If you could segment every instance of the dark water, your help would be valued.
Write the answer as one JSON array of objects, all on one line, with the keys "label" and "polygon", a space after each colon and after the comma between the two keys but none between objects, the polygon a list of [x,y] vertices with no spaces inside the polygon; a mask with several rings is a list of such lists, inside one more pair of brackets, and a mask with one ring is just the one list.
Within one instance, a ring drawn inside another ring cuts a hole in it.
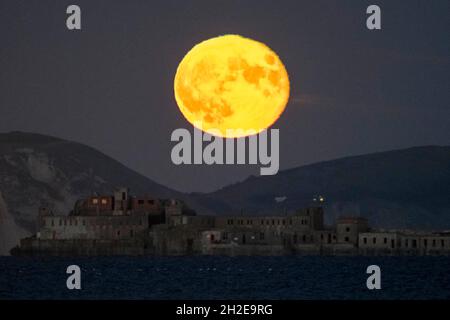
[{"label": "dark water", "polygon": [[[7,299],[260,299],[450,299],[450,257],[131,257],[77,258],[36,258],[0,257],[0,299]],[[80,265],[82,272],[82,290],[67,290],[66,285],[66,267],[72,264]],[[382,290],[368,290],[366,286],[366,267],[373,264],[380,266],[382,274],[381,279]]]}]

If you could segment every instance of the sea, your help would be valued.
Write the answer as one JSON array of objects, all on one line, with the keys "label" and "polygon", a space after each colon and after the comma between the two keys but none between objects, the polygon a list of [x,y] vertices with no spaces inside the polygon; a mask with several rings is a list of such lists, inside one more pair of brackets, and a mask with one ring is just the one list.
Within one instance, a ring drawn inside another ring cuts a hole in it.
[{"label": "sea", "polygon": [[[369,300],[450,299],[450,257],[381,257],[297,256],[263,257],[183,256],[179,257],[43,257],[39,258],[27,257],[0,257],[0,299],[106,299],[143,299],[160,300],[185,299],[189,300],[206,299],[235,300],[239,299],[324,300]],[[81,290],[68,290],[66,283],[68,276],[66,268],[71,265],[78,265],[81,271]],[[373,264],[379,267],[381,288],[369,290],[366,283],[369,276],[366,269]]]}]

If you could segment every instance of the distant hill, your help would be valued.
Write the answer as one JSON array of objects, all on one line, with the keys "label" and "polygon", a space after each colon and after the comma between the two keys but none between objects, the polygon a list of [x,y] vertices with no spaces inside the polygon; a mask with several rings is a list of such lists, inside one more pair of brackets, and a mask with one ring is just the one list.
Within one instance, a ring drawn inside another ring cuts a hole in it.
[{"label": "distant hill", "polygon": [[[72,209],[76,200],[94,192],[110,194],[114,189],[120,186],[129,186],[133,194],[151,194],[155,196],[167,198],[171,197],[180,198],[182,194],[160,185],[130,169],[115,160],[92,148],[81,144],[43,135],[19,132],[0,134],[0,190],[4,204],[1,209],[4,213],[0,216],[8,217],[8,225],[10,230],[12,216],[21,235],[24,231],[30,233],[35,231],[35,222],[38,206],[45,204],[49,204],[58,212],[66,214]],[[0,241],[11,243],[11,236],[6,239],[4,234]]]},{"label": "distant hill", "polygon": [[[450,147],[426,146],[351,157],[304,166],[279,172],[276,176],[251,177],[244,181],[209,194],[193,194],[199,204],[206,210],[224,214],[231,212],[248,214],[265,213],[293,209],[312,204],[312,199],[321,194],[325,199],[327,221],[331,222],[339,215],[355,214],[368,217],[372,225],[377,227],[426,228],[450,229]],[[287,197],[284,202],[277,203],[274,197]]]}]

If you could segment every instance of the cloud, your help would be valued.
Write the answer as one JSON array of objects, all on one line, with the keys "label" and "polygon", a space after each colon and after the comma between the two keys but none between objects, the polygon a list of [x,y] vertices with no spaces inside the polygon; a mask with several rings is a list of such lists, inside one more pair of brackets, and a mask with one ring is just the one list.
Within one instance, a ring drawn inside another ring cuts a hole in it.
[{"label": "cloud", "polygon": [[301,94],[290,99],[292,103],[304,106],[313,106],[327,104],[331,103],[333,101],[329,98],[313,94],[309,94],[305,93],[306,94]]},{"label": "cloud", "polygon": [[382,56],[385,59],[390,59],[399,62],[418,63],[447,66],[446,65],[450,64],[450,60],[447,56],[431,54],[426,54],[420,53],[413,51],[404,51],[389,49],[384,49],[381,48],[377,49],[370,49],[369,53],[373,55],[378,57]]}]

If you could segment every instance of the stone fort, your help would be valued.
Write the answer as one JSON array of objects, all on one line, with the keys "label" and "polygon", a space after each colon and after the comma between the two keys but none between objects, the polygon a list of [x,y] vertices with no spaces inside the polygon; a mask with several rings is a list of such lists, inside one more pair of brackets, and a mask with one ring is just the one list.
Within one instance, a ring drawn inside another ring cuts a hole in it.
[{"label": "stone fort", "polygon": [[122,188],[110,195],[94,195],[77,201],[69,214],[58,214],[45,207],[40,208],[37,222],[38,232],[33,236],[21,240],[20,246],[12,250],[12,254],[55,255],[191,255],[195,254],[212,255],[285,255],[289,254],[324,255],[450,255],[450,232],[427,232],[403,230],[376,230],[371,228],[365,218],[357,216],[346,216],[338,218],[334,226],[324,226],[324,209],[320,206],[299,209],[295,212],[268,216],[247,216],[240,214],[225,216],[198,215],[183,202],[175,199],[159,199],[148,196],[135,197],[130,194],[128,189]]}]

